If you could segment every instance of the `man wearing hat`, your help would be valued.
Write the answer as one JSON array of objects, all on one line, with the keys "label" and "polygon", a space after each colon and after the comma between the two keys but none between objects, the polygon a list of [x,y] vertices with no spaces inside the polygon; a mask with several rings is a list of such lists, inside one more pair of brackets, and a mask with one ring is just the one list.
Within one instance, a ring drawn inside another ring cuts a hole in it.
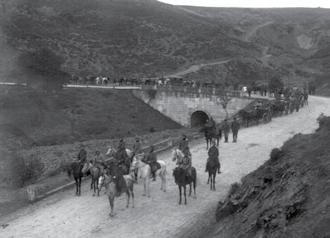
[{"label": "man wearing hat", "polygon": [[137,155],[142,153],[142,146],[139,138],[137,136],[135,139],[135,143],[133,145],[133,158],[136,154]]},{"label": "man wearing hat", "polygon": [[86,163],[87,159],[87,153],[85,149],[83,144],[80,145],[80,150],[77,157],[81,164],[82,162],[82,164]]},{"label": "man wearing hat", "polygon": [[157,157],[155,152],[154,151],[154,146],[151,146],[150,149],[149,153],[146,157],[146,158],[142,160],[145,163],[149,164],[150,168],[151,168],[151,172],[153,180],[154,182],[156,179],[156,172],[160,167],[159,163],[157,161]]},{"label": "man wearing hat", "polygon": [[228,118],[226,118],[223,123],[222,127],[222,131],[224,132],[225,143],[228,143],[228,139],[230,130],[230,125],[227,119]]},{"label": "man wearing hat", "polygon": [[208,168],[209,164],[209,161],[215,161],[217,166],[218,171],[219,175],[221,173],[220,170],[219,152],[218,148],[216,146],[216,141],[213,139],[212,138],[211,145],[212,145],[208,151],[208,160],[207,160],[205,172],[207,172],[209,167]]}]

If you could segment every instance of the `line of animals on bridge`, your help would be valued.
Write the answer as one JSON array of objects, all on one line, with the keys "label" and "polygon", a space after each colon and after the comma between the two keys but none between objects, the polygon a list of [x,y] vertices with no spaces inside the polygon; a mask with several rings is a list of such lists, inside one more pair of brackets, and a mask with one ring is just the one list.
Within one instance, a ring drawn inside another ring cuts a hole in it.
[{"label": "line of animals on bridge", "polygon": [[[167,170],[165,161],[157,159],[157,156],[152,145],[147,153],[143,152],[139,138],[137,138],[132,150],[127,148],[123,139],[121,139],[117,149],[110,146],[104,156],[97,150],[92,160],[87,160],[87,153],[82,144],[76,160],[68,166],[67,171],[69,176],[73,175],[75,180],[77,197],[81,195],[81,183],[84,176],[91,176],[91,190],[93,189],[93,196],[98,195],[103,185],[109,200],[111,210],[110,216],[114,215],[114,199],[122,194],[126,194],[128,209],[130,202],[130,198],[132,198],[132,207],[134,207],[134,185],[139,178],[143,180],[144,191],[143,195],[150,197],[150,181],[159,177],[161,181],[161,191],[166,192],[166,180]],[[182,194],[184,197],[184,204],[187,204],[186,186],[189,185],[189,196],[191,196],[193,191],[193,197],[196,198],[196,186],[197,174],[196,170],[192,165],[192,156],[189,148],[187,136],[183,135],[179,143],[178,147],[173,150],[173,156],[172,161],[176,163],[177,167],[173,170],[173,174],[175,181],[179,189],[179,204],[182,204]],[[206,170],[209,174],[210,189],[215,191],[215,182],[216,172],[220,172],[219,152],[215,140],[212,140],[212,146],[208,151],[208,159],[206,163]]]}]

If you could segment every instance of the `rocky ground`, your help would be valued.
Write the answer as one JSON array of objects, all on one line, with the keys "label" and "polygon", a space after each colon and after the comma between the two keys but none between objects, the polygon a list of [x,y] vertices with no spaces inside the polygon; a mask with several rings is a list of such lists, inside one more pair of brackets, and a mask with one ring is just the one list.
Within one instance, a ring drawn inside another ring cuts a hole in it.
[{"label": "rocky ground", "polygon": [[88,183],[84,185],[81,197],[74,197],[72,190],[61,192],[34,204],[9,216],[1,218],[1,223],[3,224],[2,237],[112,237],[191,237],[202,234],[203,228],[215,223],[214,213],[219,199],[224,200],[231,184],[235,182],[239,182],[242,177],[259,167],[268,159],[271,151],[274,147],[280,147],[287,140],[297,133],[313,133],[318,126],[316,119],[322,111],[330,115],[329,98],[311,97],[309,106],[302,109],[299,113],[295,113],[285,117],[276,118],[271,123],[241,130],[238,143],[220,144],[222,170],[222,174],[217,177],[216,192],[211,192],[206,184],[207,177],[204,171],[206,156],[205,145],[203,141],[198,141],[191,146],[193,157],[193,164],[196,168],[198,174],[197,199],[188,198],[188,205],[178,205],[178,190],[173,180],[171,173],[175,165],[171,160],[171,152],[166,152],[158,156],[167,162],[168,170],[168,186],[166,194],[159,191],[160,185],[159,181],[151,184],[151,198],[142,197],[142,184],[135,185],[136,203],[136,208],[124,209],[125,197],[116,200],[116,217],[109,218],[109,205],[107,199],[103,194],[99,197],[92,197]]}]

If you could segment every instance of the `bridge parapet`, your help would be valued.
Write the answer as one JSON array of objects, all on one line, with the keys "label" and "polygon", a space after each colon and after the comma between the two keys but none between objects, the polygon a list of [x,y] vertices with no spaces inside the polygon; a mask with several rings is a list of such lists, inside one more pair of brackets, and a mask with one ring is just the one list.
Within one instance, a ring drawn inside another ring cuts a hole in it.
[{"label": "bridge parapet", "polygon": [[171,94],[179,95],[187,97],[212,96],[226,96],[224,95],[231,97],[242,97],[246,96],[241,92],[243,91],[235,90],[224,90],[223,88],[213,87],[194,87],[176,86],[168,85],[170,86],[149,85],[144,85],[140,88],[143,90],[149,90],[153,89],[158,91],[161,92],[165,92]]}]

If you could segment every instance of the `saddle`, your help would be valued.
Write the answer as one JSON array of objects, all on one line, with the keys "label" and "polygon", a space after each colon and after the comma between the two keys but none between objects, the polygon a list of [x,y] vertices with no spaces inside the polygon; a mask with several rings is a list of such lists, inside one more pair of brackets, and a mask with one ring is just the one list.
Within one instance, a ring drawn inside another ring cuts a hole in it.
[{"label": "saddle", "polygon": [[157,162],[155,162],[151,164],[150,163],[151,171],[154,172],[160,169],[161,167],[161,165]]}]

